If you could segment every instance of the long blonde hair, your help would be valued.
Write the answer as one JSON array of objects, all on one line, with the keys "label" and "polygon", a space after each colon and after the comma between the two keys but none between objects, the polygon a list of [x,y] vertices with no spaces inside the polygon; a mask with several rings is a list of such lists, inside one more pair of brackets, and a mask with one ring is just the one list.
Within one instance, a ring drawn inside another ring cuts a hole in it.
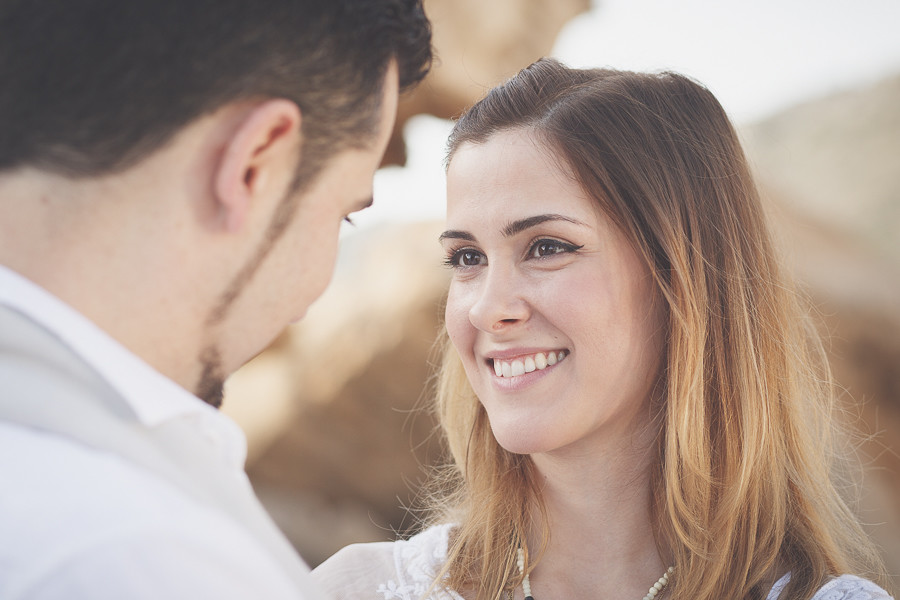
[{"label": "long blonde hair", "polygon": [[[781,597],[807,600],[832,575],[855,572],[885,584],[881,561],[840,494],[835,473],[835,405],[829,370],[821,345],[776,258],[757,191],[735,131],[712,93],[692,80],[674,73],[646,74],[600,69],[579,71],[544,58],[493,90],[458,120],[449,141],[449,159],[462,144],[481,144],[498,131],[525,127],[565,160],[581,185],[628,238],[652,272],[667,318],[659,407],[660,433],[651,482],[657,543],[673,555],[676,574],[668,590],[673,600],[765,598],[776,572],[791,571],[791,581]],[[478,600],[495,600],[521,580],[514,563],[516,550],[544,509],[530,458],[503,451],[492,435],[486,413],[470,387],[455,349],[445,340],[437,393],[437,410],[453,461],[448,475],[453,483],[438,505],[437,518],[457,523],[445,572],[450,588],[469,591]],[[544,530],[539,555],[551,532]]]}]

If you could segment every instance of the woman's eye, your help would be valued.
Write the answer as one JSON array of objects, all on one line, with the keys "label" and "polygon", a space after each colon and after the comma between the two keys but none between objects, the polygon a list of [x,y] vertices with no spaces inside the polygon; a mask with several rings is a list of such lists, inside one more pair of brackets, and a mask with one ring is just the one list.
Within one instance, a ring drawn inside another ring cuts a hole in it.
[{"label": "woman's eye", "polygon": [[450,254],[445,262],[446,265],[455,268],[461,268],[478,266],[486,264],[486,257],[480,252],[470,249],[461,249]]},{"label": "woman's eye", "polygon": [[542,239],[534,242],[529,251],[529,258],[541,258],[565,252],[573,252],[582,247],[578,246],[556,240],[550,239]]}]

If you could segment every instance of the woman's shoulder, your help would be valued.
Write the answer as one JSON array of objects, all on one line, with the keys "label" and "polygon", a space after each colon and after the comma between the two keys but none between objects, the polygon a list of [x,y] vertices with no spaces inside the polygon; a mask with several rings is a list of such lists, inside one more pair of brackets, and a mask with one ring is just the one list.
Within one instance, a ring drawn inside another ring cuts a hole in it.
[{"label": "woman's shoulder", "polygon": [[[420,600],[429,589],[446,560],[449,535],[452,525],[437,525],[429,528],[406,540],[348,545],[312,571],[312,575],[320,587],[333,598],[377,598],[387,600]],[[438,589],[428,596],[434,599],[458,598],[454,595]]]},{"label": "woman's shoulder", "polygon": [[[842,575],[829,581],[813,596],[812,600],[894,600],[887,592],[872,581],[853,575]],[[769,595],[768,600],[776,600],[781,592],[787,584],[790,576],[786,576],[779,580]]]},{"label": "woman's shoulder", "polygon": [[393,543],[387,542],[353,544],[343,548],[312,570],[312,576],[320,588],[326,592],[328,597],[337,598],[366,597],[365,591],[371,593],[374,587],[370,590],[365,589],[371,581],[389,575],[393,568]]},{"label": "woman's shoulder", "polygon": [[883,589],[871,581],[852,575],[843,575],[830,581],[821,588],[812,600],[891,600],[891,596]]}]

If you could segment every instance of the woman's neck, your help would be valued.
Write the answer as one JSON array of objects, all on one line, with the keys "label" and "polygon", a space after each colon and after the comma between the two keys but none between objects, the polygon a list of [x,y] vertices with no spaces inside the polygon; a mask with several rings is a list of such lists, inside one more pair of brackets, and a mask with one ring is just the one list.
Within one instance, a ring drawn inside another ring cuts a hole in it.
[{"label": "woman's neck", "polygon": [[[562,598],[603,598],[609,600],[640,600],[669,565],[668,559],[660,556],[651,519],[650,467],[655,457],[653,438],[650,434],[626,444],[605,444],[588,452],[571,449],[533,456],[544,500],[551,537],[545,553],[530,579],[536,600],[556,600]],[[538,524],[530,539],[532,551],[536,551],[542,525]]]}]

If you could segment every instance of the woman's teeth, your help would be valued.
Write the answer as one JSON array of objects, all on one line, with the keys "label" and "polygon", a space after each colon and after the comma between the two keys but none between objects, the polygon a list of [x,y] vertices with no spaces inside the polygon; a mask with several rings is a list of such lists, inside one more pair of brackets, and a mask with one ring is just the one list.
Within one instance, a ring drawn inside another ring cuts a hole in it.
[{"label": "woman's teeth", "polygon": [[553,351],[546,353],[538,353],[508,361],[493,359],[494,372],[497,377],[514,377],[538,370],[542,370],[564,360],[568,354],[567,351]]}]

